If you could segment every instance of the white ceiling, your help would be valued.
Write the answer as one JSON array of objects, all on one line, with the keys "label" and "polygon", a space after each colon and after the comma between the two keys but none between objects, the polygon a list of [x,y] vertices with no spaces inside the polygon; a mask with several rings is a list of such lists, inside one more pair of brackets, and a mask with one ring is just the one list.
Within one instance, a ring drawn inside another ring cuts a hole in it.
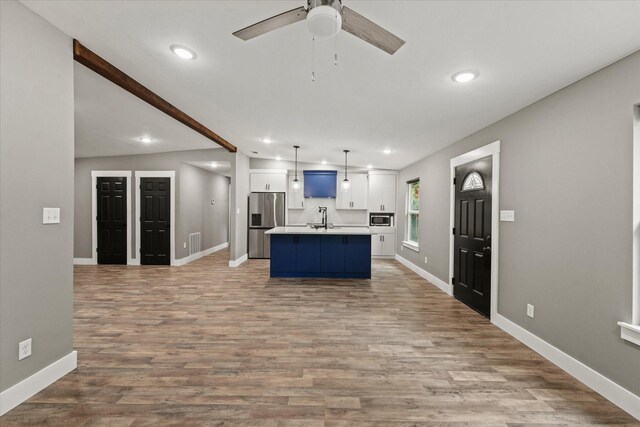
[{"label": "white ceiling", "polygon": [[185,163],[189,164],[196,167],[203,169],[209,172],[217,173],[225,176],[230,177],[231,171],[231,163],[228,161],[186,161]]},{"label": "white ceiling", "polygon": [[[316,47],[316,82],[311,81],[311,38],[301,22],[245,42],[231,35],[233,31],[278,13],[303,5],[305,1],[41,1],[23,0],[27,6],[161,96],[246,152],[258,151],[261,157],[293,158],[292,144],[300,144],[300,161],[342,163],[342,148],[351,148],[350,164],[399,169],[639,49],[640,45],[640,2],[592,1],[539,2],[535,1],[456,2],[344,0],[345,4],[407,41],[393,57],[342,31],[337,38],[340,65],[333,67],[333,40],[321,40]],[[119,112],[122,118],[101,124],[102,145],[132,137],[132,126],[119,127],[114,123],[136,125],[139,119],[132,102],[108,106],[110,119]],[[480,70],[479,80],[466,84],[456,84],[449,79],[454,72],[469,68]],[[199,57],[193,61],[180,61],[168,50],[171,44],[182,44],[195,50]],[[159,116],[148,123],[148,131],[164,140],[168,118]],[[101,120],[81,113],[78,125],[83,136],[84,120]],[[81,96],[89,105],[103,100]],[[267,146],[259,140],[266,136],[275,142]],[[390,155],[381,154],[386,146],[395,151]],[[183,144],[196,144],[197,134]]]},{"label": "white ceiling", "polygon": [[[186,150],[220,148],[217,144],[178,122],[169,118],[163,113],[80,64],[76,62],[74,66],[75,106],[75,157],[86,157],[143,154]],[[150,143],[142,143],[139,139],[145,136],[150,137],[154,140]]]}]

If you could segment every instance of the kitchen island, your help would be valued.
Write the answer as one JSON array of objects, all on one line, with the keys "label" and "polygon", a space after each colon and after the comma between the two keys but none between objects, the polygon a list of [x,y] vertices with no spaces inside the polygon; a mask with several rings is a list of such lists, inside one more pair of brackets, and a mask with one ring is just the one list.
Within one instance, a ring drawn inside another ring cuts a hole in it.
[{"label": "kitchen island", "polygon": [[270,277],[302,277],[325,278],[371,278],[371,233],[367,227],[345,227],[325,229],[316,229],[308,227],[277,227],[265,232],[271,236]]}]

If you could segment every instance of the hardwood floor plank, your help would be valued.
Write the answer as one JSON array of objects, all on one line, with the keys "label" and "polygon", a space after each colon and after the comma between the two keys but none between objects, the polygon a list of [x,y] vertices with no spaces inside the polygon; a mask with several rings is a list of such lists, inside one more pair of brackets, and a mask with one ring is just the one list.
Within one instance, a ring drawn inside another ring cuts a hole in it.
[{"label": "hardwood floor plank", "polygon": [[74,346],[78,351],[78,369],[0,418],[3,426],[265,426],[425,426],[640,425],[633,418],[483,318],[393,260],[374,260],[372,280],[269,279],[268,260],[250,260],[234,270],[227,266],[229,252],[221,251],[181,267],[153,266],[76,266],[74,280]]}]

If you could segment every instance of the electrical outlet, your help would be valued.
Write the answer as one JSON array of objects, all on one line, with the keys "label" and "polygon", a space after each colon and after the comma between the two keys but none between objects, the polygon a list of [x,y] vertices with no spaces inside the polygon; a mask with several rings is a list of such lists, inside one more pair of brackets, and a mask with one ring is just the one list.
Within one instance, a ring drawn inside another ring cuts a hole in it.
[{"label": "electrical outlet", "polygon": [[428,258],[426,255],[424,258],[424,263],[427,264],[428,262]]},{"label": "electrical outlet", "polygon": [[60,208],[43,208],[43,224],[56,224],[60,223]]},{"label": "electrical outlet", "polygon": [[183,248],[186,248],[187,247],[187,243],[185,241],[183,244]]},{"label": "electrical outlet", "polygon": [[529,318],[534,318],[534,306],[530,304],[527,304],[527,316],[531,317]]},{"label": "electrical outlet", "polygon": [[403,251],[404,246],[402,244],[400,247],[401,252],[402,251]]},{"label": "electrical outlet", "polygon": [[32,339],[30,338],[28,339],[23,341],[19,343],[18,358],[18,360],[22,360],[30,356],[31,356],[32,350]]}]

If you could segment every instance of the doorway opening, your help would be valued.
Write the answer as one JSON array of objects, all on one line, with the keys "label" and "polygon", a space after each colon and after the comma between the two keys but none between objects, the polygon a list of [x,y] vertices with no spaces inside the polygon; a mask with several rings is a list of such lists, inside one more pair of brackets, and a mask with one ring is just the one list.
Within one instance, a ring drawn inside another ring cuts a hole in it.
[{"label": "doorway opening", "polygon": [[92,171],[92,260],[92,264],[132,264],[131,249],[131,171]]},{"label": "doorway opening", "polygon": [[450,281],[452,293],[459,300],[488,318],[493,318],[497,313],[499,234],[499,170],[500,140],[451,159],[450,224],[451,228],[450,247]]},{"label": "doorway opening", "polygon": [[138,193],[136,200],[136,212],[138,216],[136,238],[136,251],[140,265],[175,265],[175,171],[136,171],[135,176]]}]

